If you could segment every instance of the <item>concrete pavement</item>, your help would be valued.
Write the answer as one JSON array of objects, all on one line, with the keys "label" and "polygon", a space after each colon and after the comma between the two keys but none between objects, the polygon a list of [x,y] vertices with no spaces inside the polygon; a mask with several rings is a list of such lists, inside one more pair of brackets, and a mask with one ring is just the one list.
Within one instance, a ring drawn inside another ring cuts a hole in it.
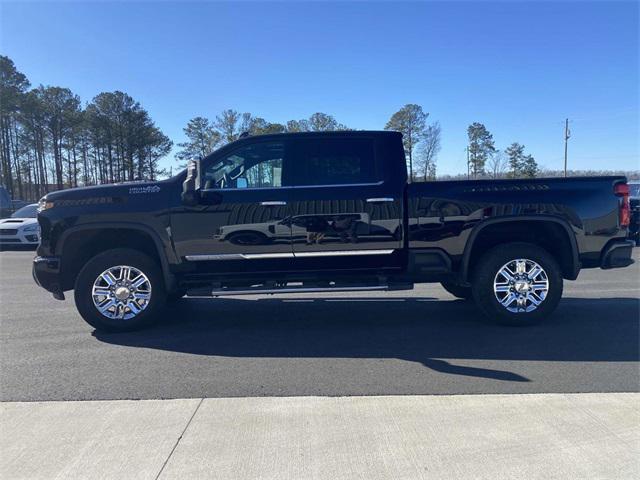
[{"label": "concrete pavement", "polygon": [[452,478],[459,479],[632,479],[640,477],[640,393],[591,393],[583,394],[339,397],[302,397],[118,401],[0,403],[0,477],[4,479],[113,479],[312,479],[351,480]]}]

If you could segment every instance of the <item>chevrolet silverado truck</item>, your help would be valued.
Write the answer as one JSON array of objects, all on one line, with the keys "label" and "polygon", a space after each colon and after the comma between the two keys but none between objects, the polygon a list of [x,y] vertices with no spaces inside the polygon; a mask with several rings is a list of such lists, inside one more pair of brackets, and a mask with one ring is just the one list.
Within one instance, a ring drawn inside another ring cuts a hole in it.
[{"label": "chevrolet silverado truck", "polygon": [[575,280],[582,268],[615,268],[630,265],[633,242],[627,238],[630,218],[629,191],[625,176],[533,179],[408,182],[401,133],[382,131],[351,131],[251,136],[229,144],[200,160],[190,162],[186,170],[168,180],[80,188],[49,193],[40,202],[41,241],[32,267],[36,282],[62,301],[65,292],[73,289],[76,306],[84,320],[97,329],[122,332],[147,326],[161,318],[165,304],[185,296],[213,297],[229,295],[392,290],[411,289],[417,283],[438,282],[455,297],[474,301],[487,318],[509,325],[528,325],[549,317],[561,300],[564,279]]}]

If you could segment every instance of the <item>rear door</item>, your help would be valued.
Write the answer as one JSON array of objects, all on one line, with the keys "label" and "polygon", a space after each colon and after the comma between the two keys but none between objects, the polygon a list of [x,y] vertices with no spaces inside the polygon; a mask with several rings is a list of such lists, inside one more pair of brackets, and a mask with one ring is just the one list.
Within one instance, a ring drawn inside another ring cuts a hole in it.
[{"label": "rear door", "polygon": [[[321,136],[304,136],[292,140],[290,153],[295,187],[291,189],[289,223],[291,224],[293,249],[296,260],[304,258],[343,258],[341,264],[348,268],[354,256],[389,258],[401,247],[402,189],[385,175],[386,150],[381,139],[377,139],[375,135],[357,134],[350,133]],[[335,268],[335,262],[320,263],[319,267]]]}]

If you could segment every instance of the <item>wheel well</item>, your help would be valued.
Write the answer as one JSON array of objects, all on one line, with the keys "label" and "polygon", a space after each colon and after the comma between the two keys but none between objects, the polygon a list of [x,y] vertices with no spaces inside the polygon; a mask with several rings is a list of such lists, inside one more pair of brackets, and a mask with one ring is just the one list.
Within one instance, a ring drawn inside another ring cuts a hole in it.
[{"label": "wheel well", "polygon": [[86,262],[96,255],[107,250],[115,248],[127,248],[139,251],[146,254],[161,264],[155,243],[149,234],[139,230],[125,228],[119,229],[107,228],[81,230],[73,233],[65,239],[61,253],[62,261],[61,267],[63,290],[69,290],[74,288],[76,277]]},{"label": "wheel well", "polygon": [[515,242],[523,242],[535,244],[543,248],[554,256],[562,271],[564,279],[576,279],[576,268],[572,242],[567,231],[561,224],[551,221],[510,221],[493,224],[483,228],[474,239],[468,258],[468,263],[465,273],[467,278],[469,278],[481,256],[488,250],[500,244]]}]

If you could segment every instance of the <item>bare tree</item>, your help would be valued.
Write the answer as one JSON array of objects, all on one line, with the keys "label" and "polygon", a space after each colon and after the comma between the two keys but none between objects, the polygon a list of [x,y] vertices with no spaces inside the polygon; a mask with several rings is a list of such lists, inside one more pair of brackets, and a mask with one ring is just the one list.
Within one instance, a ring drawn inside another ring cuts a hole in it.
[{"label": "bare tree", "polygon": [[344,130],[347,128],[345,126],[336,121],[336,120],[333,116],[320,112],[312,114],[308,121],[309,129],[312,131],[327,131]]},{"label": "bare tree", "polygon": [[488,157],[487,164],[488,170],[491,177],[495,179],[503,177],[507,169],[508,164],[508,160],[506,155],[504,151],[500,150],[496,150],[495,152]]},{"label": "bare tree", "polygon": [[441,148],[441,128],[439,122],[436,122],[427,126],[424,131],[417,159],[417,169],[422,175],[425,181],[430,180],[435,180],[436,176],[436,162],[437,156]]}]

